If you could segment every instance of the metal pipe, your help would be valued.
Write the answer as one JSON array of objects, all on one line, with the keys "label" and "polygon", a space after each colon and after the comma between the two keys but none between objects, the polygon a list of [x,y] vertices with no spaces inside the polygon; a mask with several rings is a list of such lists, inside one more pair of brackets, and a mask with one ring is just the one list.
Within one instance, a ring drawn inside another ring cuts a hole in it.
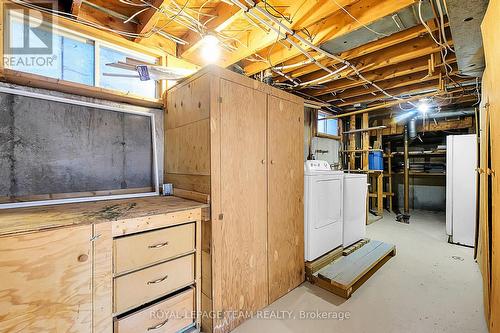
[{"label": "metal pipe", "polygon": [[389,102],[379,105],[360,110],[354,111],[349,112],[333,116],[329,116],[325,118],[329,119],[334,119],[355,115],[366,113],[371,111],[378,110],[386,108],[389,108],[396,105],[409,102],[425,97],[435,96],[438,92],[433,92],[422,95],[415,96],[401,100],[398,100]]},{"label": "metal pipe", "polygon": [[[439,119],[451,117],[459,117],[475,115],[475,109],[473,108],[465,108],[467,109],[462,109],[451,111],[447,111],[441,112],[431,113],[425,116],[425,118],[430,119]],[[416,119],[423,119],[425,115],[418,115],[417,114]]]},{"label": "metal pipe", "polygon": [[408,135],[410,140],[413,140],[417,138],[417,131],[416,118],[412,118],[408,123]]}]

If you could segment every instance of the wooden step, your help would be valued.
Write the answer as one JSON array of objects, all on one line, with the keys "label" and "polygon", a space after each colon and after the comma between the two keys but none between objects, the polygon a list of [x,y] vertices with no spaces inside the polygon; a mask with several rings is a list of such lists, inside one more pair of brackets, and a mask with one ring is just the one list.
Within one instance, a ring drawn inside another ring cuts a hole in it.
[{"label": "wooden step", "polygon": [[344,250],[342,246],[340,246],[322,256],[315,260],[310,262],[305,262],[305,267],[306,275],[307,279],[310,275],[311,276],[324,267],[331,263],[335,260],[342,256],[343,250]]},{"label": "wooden step", "polygon": [[350,254],[340,258],[318,271],[312,280],[313,283],[338,295],[345,298],[349,298],[354,291],[356,290],[387,261],[396,254],[396,249],[394,245],[385,243],[378,241],[371,241]]},{"label": "wooden step", "polygon": [[346,248],[342,251],[342,255],[345,256],[352,254],[352,253],[368,243],[371,240],[367,239],[363,239]]}]

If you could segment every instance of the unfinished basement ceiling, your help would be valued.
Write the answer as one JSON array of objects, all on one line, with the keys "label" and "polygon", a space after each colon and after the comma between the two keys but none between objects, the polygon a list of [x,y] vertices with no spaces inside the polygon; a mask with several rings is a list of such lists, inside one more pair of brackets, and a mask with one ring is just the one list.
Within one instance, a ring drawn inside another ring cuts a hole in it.
[{"label": "unfinished basement ceiling", "polygon": [[[431,94],[439,107],[470,106],[478,101],[478,83],[475,77],[462,76],[471,74],[477,76],[483,65],[479,26],[486,0],[467,1],[441,0],[425,1],[403,0],[262,0],[255,3],[251,0],[147,0],[85,0],[72,2],[71,14],[84,24],[92,23],[105,29],[112,29],[126,38],[148,47],[158,49],[200,66],[208,64],[202,55],[204,36],[213,35],[218,39],[221,54],[217,64],[223,67],[238,65],[246,75],[262,80],[266,74],[274,85],[313,101],[324,103],[329,109],[344,112],[362,107],[382,106],[414,95]],[[467,33],[459,30],[455,25],[467,28]],[[468,25],[474,25],[474,33],[469,33]],[[451,12],[449,23],[446,8]],[[461,17],[467,13],[474,18]],[[423,22],[419,18],[419,4]]]},{"label": "unfinished basement ceiling", "polygon": [[[382,18],[375,22],[345,35],[328,41],[321,45],[321,49],[336,54],[356,48],[363,45],[411,28],[421,24],[418,15],[418,5],[415,4],[400,11]],[[426,1],[422,7],[422,16],[425,21],[431,20],[434,16],[430,2]]]}]

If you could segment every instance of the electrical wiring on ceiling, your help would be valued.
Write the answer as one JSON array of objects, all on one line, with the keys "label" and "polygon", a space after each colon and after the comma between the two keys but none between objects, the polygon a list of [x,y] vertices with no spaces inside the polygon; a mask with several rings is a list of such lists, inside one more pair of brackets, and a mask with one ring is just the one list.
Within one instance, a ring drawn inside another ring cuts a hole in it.
[{"label": "electrical wiring on ceiling", "polygon": [[[308,54],[304,54],[308,57],[310,63],[313,63],[322,69],[323,69],[330,73],[319,79],[312,80],[305,84],[299,86],[302,87],[307,87],[307,84],[330,81],[341,78],[339,77],[333,77],[334,75],[331,71],[327,69],[320,63],[315,58],[311,58]],[[373,86],[385,95],[389,97],[397,99],[397,98],[389,94],[373,82],[370,81],[363,77],[359,71],[350,63],[346,64],[346,60],[336,57],[335,60],[341,60],[340,62],[346,65],[352,69],[357,76],[367,83]],[[378,32],[372,29],[361,22],[355,17],[344,7],[335,0],[331,0],[336,3],[335,4],[355,21],[370,31],[377,35],[385,37],[389,36],[389,35]],[[251,1],[245,1],[254,8],[256,4]],[[296,37],[298,36],[295,31],[291,31],[290,35]],[[310,33],[306,34],[311,40],[311,45],[313,39]],[[329,54],[328,57],[332,58],[333,55]],[[328,53],[321,50],[323,54]],[[269,65],[273,66],[269,60]],[[285,34],[285,40],[288,38]],[[295,67],[294,64],[290,66]],[[336,71],[337,67],[333,70]]]},{"label": "electrical wiring on ceiling", "polygon": [[[50,9],[33,4],[24,0],[11,0],[15,3],[53,15],[63,17],[71,21],[76,22],[102,30],[115,33],[128,38],[148,38],[155,34],[158,34],[179,44],[186,45],[188,42],[163,30],[174,21],[179,24],[189,29],[198,33],[202,36],[205,34],[205,26],[208,21],[202,23],[190,15],[185,13],[190,0],[188,0],[181,6],[172,0],[168,5],[173,7],[158,8],[143,0],[138,3],[127,0],[119,0],[121,3],[136,7],[142,8],[125,20],[124,23],[130,22],[141,13],[149,9],[153,9],[165,16],[168,21],[159,27],[159,17],[149,31],[145,33],[135,33],[107,27],[84,19],[70,13]],[[233,52],[236,48],[228,44],[226,36],[219,33],[218,35],[222,40],[222,46]],[[200,16],[203,15],[209,17],[209,20],[214,18],[214,15],[206,14],[200,12]],[[235,38],[230,39],[235,40]]]},{"label": "electrical wiring on ceiling", "polygon": [[[284,39],[288,41],[292,46],[296,48],[317,66],[331,74],[333,73],[333,71],[321,64],[299,45],[289,37],[293,37],[317,52],[323,55],[351,68],[357,76],[367,83],[371,85],[379,91],[388,97],[397,100],[403,100],[400,98],[390,94],[375,83],[365,78],[356,67],[346,60],[321,49],[305,39],[294,31],[285,26],[278,20],[258,6],[251,0],[244,0],[251,8],[247,7],[238,0],[230,0],[235,4],[248,13],[263,24],[267,25],[271,29],[275,31],[279,35],[283,35]],[[274,26],[251,11],[253,9],[259,11],[259,13],[264,15],[269,20],[284,29],[285,33],[282,32]]]},{"label": "electrical wiring on ceiling", "polygon": [[175,42],[179,41],[184,42],[177,37],[169,34],[154,27],[148,32],[142,34],[134,33],[117,29],[110,28],[85,19],[81,18],[73,14],[53,9],[49,9],[23,0],[10,0],[12,2],[25,7],[37,10],[37,11],[56,16],[64,18],[74,22],[86,25],[91,27],[110,32],[126,37],[131,38],[147,38],[155,34],[161,33],[166,38],[170,39]]},{"label": "electrical wiring on ceiling", "polygon": [[[345,59],[319,48],[313,43],[314,37],[307,29],[298,31],[290,29],[285,23],[293,24],[293,20],[282,13],[265,0],[263,6],[259,6],[251,0],[231,0],[231,3],[241,8],[249,25],[257,26],[267,33],[277,33],[276,43],[270,48],[267,60],[257,54],[248,61],[268,62],[274,73],[285,78],[290,84],[283,84],[283,86],[296,92],[300,89],[308,88],[312,89],[317,88],[319,84],[336,80],[342,77],[353,80],[357,78],[365,83],[365,87],[372,86],[388,98],[402,101],[402,98],[393,95],[365,77],[356,66]],[[113,32],[128,38],[147,38],[157,33],[179,44],[188,44],[183,39],[170,34],[162,29],[174,22],[198,34],[202,37],[207,34],[207,23],[214,19],[215,15],[203,12],[204,7],[213,0],[207,0],[198,9],[188,8],[190,0],[186,0],[182,5],[173,0],[157,7],[146,0],[118,0],[123,4],[139,8],[136,12],[124,20],[124,23],[134,22],[139,15],[152,8],[167,19],[160,27],[158,18],[149,32],[137,33],[110,28],[78,17],[72,14],[55,10],[51,10],[28,2],[24,0],[12,0],[13,2],[48,13],[64,17],[70,20],[107,31]],[[424,0],[419,0],[419,18],[434,42],[440,46],[440,51],[447,79],[458,87],[462,87],[451,76],[454,68],[447,62],[448,53],[454,51],[446,36],[444,14],[440,0],[437,0],[435,13],[438,27],[438,36],[437,40],[429,26],[422,18],[422,4]],[[291,64],[272,65],[270,61],[270,50],[278,43],[282,43],[287,47],[297,48],[307,59]],[[304,82],[283,72],[289,69],[297,68],[311,64],[327,72],[324,76]],[[241,46],[248,47],[235,36],[228,36],[221,32],[214,32],[224,48],[230,52],[237,50]],[[331,0],[344,12],[356,22],[376,35],[387,37],[388,35],[378,32],[363,24],[336,0]],[[334,63],[327,66],[318,60],[318,56],[322,59],[326,58],[334,60]],[[310,96],[303,92],[301,94]]]},{"label": "electrical wiring on ceiling", "polygon": [[119,2],[120,2],[127,5],[141,7],[146,7],[148,6],[143,3],[136,3],[131,1],[125,0],[119,0]]},{"label": "electrical wiring on ceiling", "polygon": [[349,16],[356,22],[362,26],[366,29],[375,34],[379,36],[385,37],[389,37],[390,35],[378,32],[369,27],[361,22],[354,16],[343,6],[335,0],[330,0],[332,1],[343,11]]},{"label": "electrical wiring on ceiling", "polygon": [[[264,6],[264,8],[268,13],[276,18],[281,19],[285,19],[283,20],[287,21],[290,25],[292,22],[290,18],[288,18],[279,11],[273,6],[269,4],[268,4],[267,0],[263,0]],[[268,7],[272,9],[274,13],[278,14],[276,15],[269,11]]]},{"label": "electrical wiring on ceiling", "polygon": [[465,91],[461,84],[457,82],[453,79],[451,75],[456,75],[456,73],[453,73],[454,69],[447,61],[449,51],[455,53],[454,49],[450,45],[447,40],[446,33],[444,28],[445,22],[440,0],[436,0],[435,2],[438,8],[436,9],[433,2],[431,3],[434,13],[436,17],[436,22],[438,29],[439,41],[436,40],[432,31],[422,17],[422,5],[425,0],[419,0],[418,9],[418,15],[421,22],[424,26],[433,40],[440,48],[440,53],[441,57],[444,67],[444,73],[447,79],[455,86],[463,91],[463,95],[465,95]]}]

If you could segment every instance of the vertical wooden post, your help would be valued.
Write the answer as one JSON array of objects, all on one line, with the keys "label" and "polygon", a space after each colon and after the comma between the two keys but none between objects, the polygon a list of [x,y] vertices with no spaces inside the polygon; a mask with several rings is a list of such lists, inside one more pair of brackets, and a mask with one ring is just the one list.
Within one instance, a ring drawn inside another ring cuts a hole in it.
[{"label": "vertical wooden post", "polygon": [[339,162],[341,169],[344,169],[345,165],[344,164],[344,158],[343,153],[340,152],[340,151],[344,150],[344,143],[343,126],[343,122],[342,118],[339,118],[338,121],[338,134],[340,138],[339,152]]},{"label": "vertical wooden post", "polygon": [[[354,150],[356,150],[356,146],[355,135],[353,132],[353,134],[349,134],[349,151],[350,149],[349,156],[349,169],[354,171],[355,167],[355,155]],[[350,118],[350,130],[352,131],[356,129],[356,117],[357,116],[353,115]]]},{"label": "vertical wooden post", "polygon": [[[384,173],[385,172],[381,171],[379,185],[380,183],[380,188],[381,189],[377,188],[378,198],[377,196],[378,204],[378,209],[380,214],[384,213],[383,212],[383,207],[384,207],[383,203],[384,195],[383,197],[384,187]],[[376,132],[379,148],[383,150],[382,133],[382,129],[377,129]],[[385,196],[387,203],[389,200],[389,196]],[[383,151],[382,152],[382,160],[383,158]]]},{"label": "vertical wooden post", "polygon": [[389,211],[392,212],[393,210],[393,198],[394,196],[392,186],[392,155],[391,142],[388,142],[388,168],[387,172],[388,186],[388,192],[389,198],[388,196],[389,206]]},{"label": "vertical wooden post", "polygon": [[[368,171],[369,169],[369,151],[370,137],[370,133],[367,131],[363,132],[362,133],[362,166],[363,170]],[[369,117],[368,113],[364,113],[362,116],[362,129],[367,129],[369,126]]]},{"label": "vertical wooden post", "polygon": [[[157,85],[158,94],[159,98],[164,98],[166,99],[165,93],[168,88],[167,84],[167,80],[161,80]],[[167,56],[161,56],[159,59],[159,65],[163,67],[167,67],[168,65],[168,60]]]},{"label": "vertical wooden post", "polygon": [[370,185],[370,190],[371,188],[370,195],[371,193],[370,200],[372,210],[375,211],[375,209],[377,201],[375,196],[373,195],[377,193],[376,189],[376,185],[375,178],[376,174],[374,173],[368,173],[368,177]]},{"label": "vertical wooden post", "polygon": [[383,214],[383,173],[381,170],[380,173],[377,174],[377,215],[382,216]]}]

